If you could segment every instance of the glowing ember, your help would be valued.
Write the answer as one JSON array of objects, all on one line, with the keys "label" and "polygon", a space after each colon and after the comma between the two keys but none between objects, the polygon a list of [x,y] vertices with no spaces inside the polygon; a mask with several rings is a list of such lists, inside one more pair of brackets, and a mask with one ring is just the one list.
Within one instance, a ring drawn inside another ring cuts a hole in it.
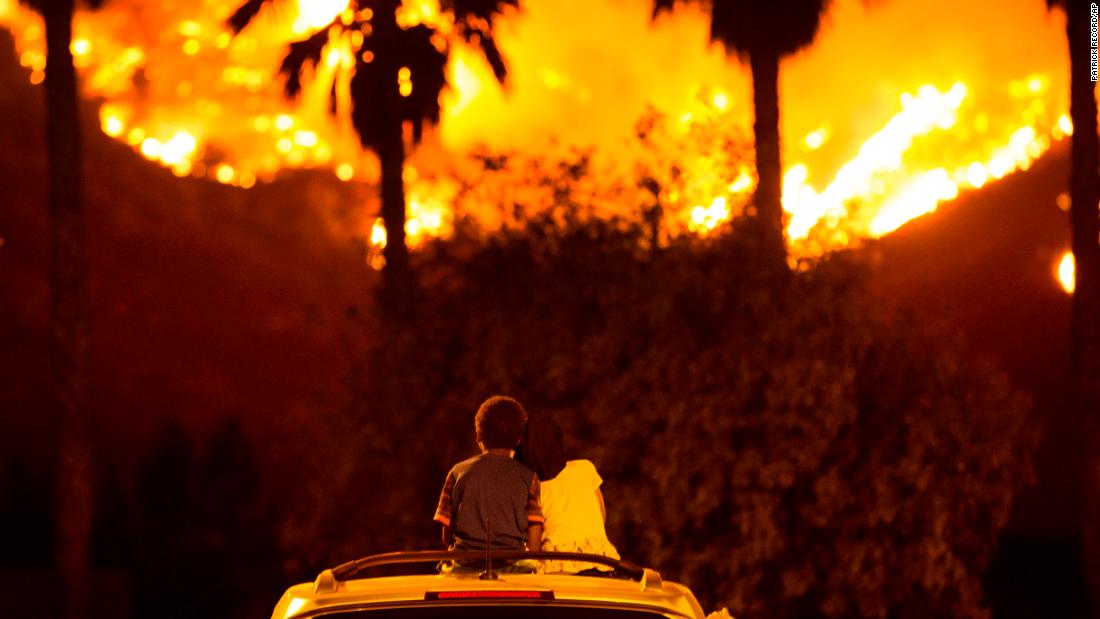
[{"label": "glowing ember", "polygon": [[1075,261],[1074,256],[1071,251],[1066,251],[1062,256],[1057,266],[1056,273],[1058,279],[1064,291],[1069,294],[1073,294],[1075,287]]},{"label": "glowing ember", "polygon": [[806,135],[804,142],[809,150],[816,150],[823,146],[830,136],[830,133],[827,128],[821,127]]}]

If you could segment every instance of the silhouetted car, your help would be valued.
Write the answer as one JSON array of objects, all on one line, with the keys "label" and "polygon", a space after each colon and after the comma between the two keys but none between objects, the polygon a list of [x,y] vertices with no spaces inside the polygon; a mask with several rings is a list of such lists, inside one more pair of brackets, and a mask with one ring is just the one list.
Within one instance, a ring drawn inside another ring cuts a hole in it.
[{"label": "silhouetted car", "polygon": [[[272,619],[673,619],[704,619],[703,611],[691,591],[683,585],[663,580],[656,570],[601,556],[570,553],[494,551],[487,564],[483,552],[391,552],[367,557],[322,572],[313,583],[297,584],[286,591],[274,610]],[[600,575],[513,573],[501,566],[520,560],[584,561],[612,569]],[[436,573],[439,562],[454,562],[463,567],[448,574]],[[420,573],[393,574],[418,564]]]}]

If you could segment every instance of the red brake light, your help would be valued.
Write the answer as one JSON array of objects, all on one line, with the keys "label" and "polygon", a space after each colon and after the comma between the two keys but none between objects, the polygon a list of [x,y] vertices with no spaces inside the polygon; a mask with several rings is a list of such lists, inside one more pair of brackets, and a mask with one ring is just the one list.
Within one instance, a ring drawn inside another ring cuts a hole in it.
[{"label": "red brake light", "polygon": [[439,600],[489,600],[510,599],[553,600],[554,596],[553,591],[512,590],[471,590],[467,591],[427,591],[424,598],[426,601]]}]

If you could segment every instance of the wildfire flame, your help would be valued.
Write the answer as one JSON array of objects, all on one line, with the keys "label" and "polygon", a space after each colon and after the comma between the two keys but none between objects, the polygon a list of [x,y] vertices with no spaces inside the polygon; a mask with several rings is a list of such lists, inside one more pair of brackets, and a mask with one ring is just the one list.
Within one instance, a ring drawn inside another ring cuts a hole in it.
[{"label": "wildfire flame", "polygon": [[1075,259],[1072,252],[1066,251],[1062,256],[1056,268],[1056,276],[1064,291],[1069,294],[1073,294],[1075,290]]},{"label": "wildfire flame", "polygon": [[[987,144],[985,159],[941,156],[937,163],[947,164],[928,169],[905,165],[904,157],[917,140],[957,128],[959,111],[969,92],[965,84],[958,82],[944,93],[932,85],[922,86],[915,95],[903,94],[900,102],[901,110],[880,130],[863,143],[855,157],[842,166],[831,183],[820,194],[805,183],[808,172],[804,164],[796,164],[786,172],[784,179],[784,209],[791,215],[787,229],[792,244],[807,238],[810,230],[824,219],[826,226],[835,228],[840,220],[852,224],[848,205],[853,202],[877,205],[867,223],[856,225],[856,234],[878,238],[895,230],[913,218],[935,211],[939,203],[957,197],[961,189],[978,189],[991,179],[999,179],[1014,171],[1028,169],[1033,161],[1049,149],[1053,140],[1059,140],[1072,133],[1072,125],[1066,113],[1044,124],[1037,119],[1024,118],[1035,124],[1021,126],[1010,133],[1006,142]],[[1036,110],[1046,83],[1042,75],[1027,78],[1028,92],[1034,96],[1025,109]],[[988,131],[988,118],[979,113],[972,123],[982,132]],[[805,138],[808,145],[818,140],[813,132]]]},{"label": "wildfire flame", "polygon": [[[1063,29],[1057,14],[982,0],[1002,19],[1000,31],[973,32],[969,20],[947,21],[955,6],[948,0],[899,0],[871,10],[857,0],[839,0],[812,49],[783,63],[783,206],[788,215],[787,233],[794,257],[807,257],[888,233],[958,195],[1028,166],[1073,129],[1066,111]],[[100,11],[77,13],[72,49],[86,95],[103,100],[99,112],[101,131],[180,176],[198,176],[247,189],[287,168],[325,168],[345,182],[376,182],[379,164],[362,151],[348,121],[327,115],[328,93],[334,82],[342,93],[337,106],[347,110],[347,71],[362,40],[333,40],[298,102],[285,102],[276,72],[288,41],[297,40],[348,12],[348,0],[300,0],[281,11],[267,11],[241,35],[233,38],[224,25],[238,0],[206,0],[198,9],[186,3],[155,4],[115,0]],[[475,50],[452,44],[442,126],[406,167],[409,245],[453,232],[455,186],[440,179],[442,164],[481,143],[539,152],[554,133],[567,142],[596,144],[624,161],[638,158],[622,138],[648,103],[676,119],[687,137],[695,125],[717,117],[746,134],[752,118],[747,70],[715,47],[706,47],[706,15],[688,9],[650,23],[649,4],[583,0],[524,0],[524,11],[502,21],[499,41],[511,68],[507,96]],[[704,153],[684,162],[687,188],[662,196],[681,211],[666,214],[689,233],[706,234],[740,212],[757,184],[753,170]],[[45,40],[40,18],[11,0],[0,0],[0,24],[14,32],[19,60],[37,85],[45,75]],[[970,47],[971,54],[931,47],[916,61],[911,50],[894,52],[897,33],[923,28]],[[404,27],[427,22],[446,36],[450,29],[433,0],[406,0],[398,20]],[[875,48],[887,68],[876,74],[866,51],[853,51],[854,32],[884,33],[891,43]],[[376,268],[386,239],[379,219],[369,218],[363,228]],[[1009,51],[1012,37],[1028,37],[1027,53]],[[415,87],[406,70],[398,87],[407,96]],[[827,105],[807,104],[805,92],[815,90]],[[992,59],[984,66],[977,51],[987,48]],[[471,213],[489,223],[492,215]],[[820,82],[831,73],[836,84]]]}]

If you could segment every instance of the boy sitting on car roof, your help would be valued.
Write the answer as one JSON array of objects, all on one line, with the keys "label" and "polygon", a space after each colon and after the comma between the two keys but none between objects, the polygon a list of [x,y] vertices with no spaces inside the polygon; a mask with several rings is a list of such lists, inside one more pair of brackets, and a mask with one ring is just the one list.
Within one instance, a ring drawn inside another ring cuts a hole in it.
[{"label": "boy sitting on car roof", "polygon": [[[527,417],[525,410],[517,400],[504,396],[494,396],[482,403],[475,416],[476,439],[483,453],[454,465],[447,475],[434,518],[443,528],[443,544],[453,550],[484,550],[487,544],[493,550],[540,550],[543,520],[539,502],[540,491],[539,480],[533,471],[513,458],[514,450],[522,438]],[[493,539],[487,539],[487,523]]]}]

